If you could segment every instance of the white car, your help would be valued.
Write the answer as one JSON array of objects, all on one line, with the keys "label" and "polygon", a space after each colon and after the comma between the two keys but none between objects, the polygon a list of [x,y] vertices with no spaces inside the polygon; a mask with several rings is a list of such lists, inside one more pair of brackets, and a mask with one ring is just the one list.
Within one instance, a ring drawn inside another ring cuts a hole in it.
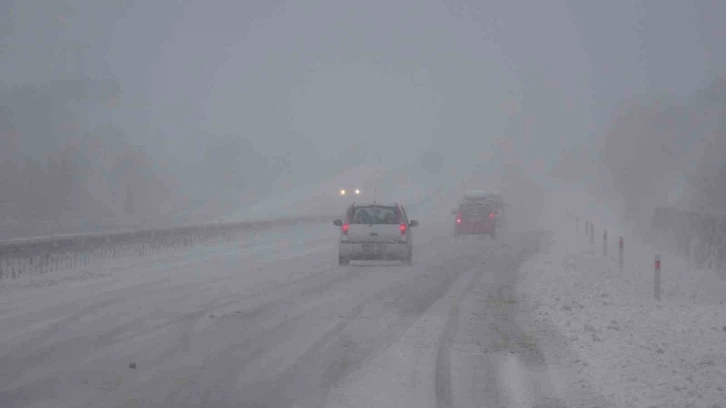
[{"label": "white car", "polygon": [[404,208],[396,203],[392,204],[353,204],[347,209],[344,219],[335,219],[334,225],[340,227],[339,240],[339,264],[344,265],[349,264],[351,260],[372,260],[376,259],[389,260],[399,260],[407,264],[412,264],[412,255],[413,237],[410,229],[419,225],[417,220],[409,220]]}]

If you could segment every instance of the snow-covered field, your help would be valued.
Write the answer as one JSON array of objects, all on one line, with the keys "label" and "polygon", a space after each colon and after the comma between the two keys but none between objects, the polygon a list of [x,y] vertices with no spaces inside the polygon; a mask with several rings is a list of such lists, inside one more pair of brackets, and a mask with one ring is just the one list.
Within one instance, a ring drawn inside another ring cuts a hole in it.
[{"label": "snow-covered field", "polygon": [[[554,369],[560,370],[562,379],[577,379],[560,384],[563,399],[574,404],[582,393],[582,388],[593,387],[614,406],[621,407],[667,408],[698,407],[726,407],[726,280],[719,279],[714,271],[694,270],[687,261],[652,247],[629,235],[625,235],[624,271],[620,275],[617,257],[617,238],[624,229],[610,228],[608,256],[603,256],[602,229],[597,232],[594,246],[585,238],[583,221],[577,233],[574,218],[552,216],[551,221],[555,234],[549,248],[522,268],[517,293],[529,305],[527,315],[540,330],[539,341]],[[654,254],[662,255],[662,300],[654,300]]]},{"label": "snow-covered field", "polygon": [[[78,217],[70,217],[62,219],[48,220],[0,220],[0,241],[8,242],[50,237],[57,237],[90,234],[102,234],[141,230],[171,228],[208,223],[219,219],[219,214],[204,212],[181,213],[140,216],[120,216],[101,219],[93,219]],[[270,217],[249,217],[238,221],[248,220],[253,221]]]}]

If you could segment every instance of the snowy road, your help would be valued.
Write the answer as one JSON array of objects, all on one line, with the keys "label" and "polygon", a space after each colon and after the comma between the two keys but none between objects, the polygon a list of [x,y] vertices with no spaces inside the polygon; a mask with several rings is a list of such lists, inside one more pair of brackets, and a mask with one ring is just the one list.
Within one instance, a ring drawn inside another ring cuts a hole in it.
[{"label": "snowy road", "polygon": [[193,250],[189,254],[161,256],[109,266],[102,271],[76,271],[70,274],[50,276],[0,291],[0,407],[361,407],[472,407],[533,406],[534,390],[544,391],[545,385],[532,386],[521,367],[537,364],[541,356],[516,323],[513,296],[519,264],[537,251],[546,233],[514,233],[497,241],[474,237],[454,241],[449,228],[421,227],[418,231],[413,266],[337,266],[336,229],[331,224],[273,229],[237,243]]}]

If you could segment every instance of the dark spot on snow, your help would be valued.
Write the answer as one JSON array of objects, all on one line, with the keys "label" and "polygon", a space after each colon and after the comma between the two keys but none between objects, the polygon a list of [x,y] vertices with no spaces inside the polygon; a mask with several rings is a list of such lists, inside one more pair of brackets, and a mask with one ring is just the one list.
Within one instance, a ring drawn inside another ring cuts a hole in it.
[{"label": "dark spot on snow", "polygon": [[133,362],[129,364],[129,368],[132,369],[136,369],[137,367],[136,363]]}]

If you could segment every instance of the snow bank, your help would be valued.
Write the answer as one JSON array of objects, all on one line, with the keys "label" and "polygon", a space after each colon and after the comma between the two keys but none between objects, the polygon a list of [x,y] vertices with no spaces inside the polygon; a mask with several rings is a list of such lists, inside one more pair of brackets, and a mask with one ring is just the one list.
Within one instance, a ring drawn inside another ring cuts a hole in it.
[{"label": "snow bank", "polygon": [[565,387],[571,391],[589,384],[614,405],[620,407],[707,407],[722,407],[726,402],[726,281],[721,280],[711,271],[696,271],[684,260],[663,252],[662,278],[662,301],[656,302],[653,295],[653,257],[655,249],[626,235],[624,273],[620,274],[617,261],[616,228],[611,228],[609,256],[603,255],[601,234],[592,246],[584,236],[583,223],[576,233],[574,218],[553,219],[555,234],[551,247],[523,270],[518,291],[533,306],[532,314],[543,327],[549,327],[558,333],[567,352],[552,350],[549,357],[569,367],[577,380]]}]

